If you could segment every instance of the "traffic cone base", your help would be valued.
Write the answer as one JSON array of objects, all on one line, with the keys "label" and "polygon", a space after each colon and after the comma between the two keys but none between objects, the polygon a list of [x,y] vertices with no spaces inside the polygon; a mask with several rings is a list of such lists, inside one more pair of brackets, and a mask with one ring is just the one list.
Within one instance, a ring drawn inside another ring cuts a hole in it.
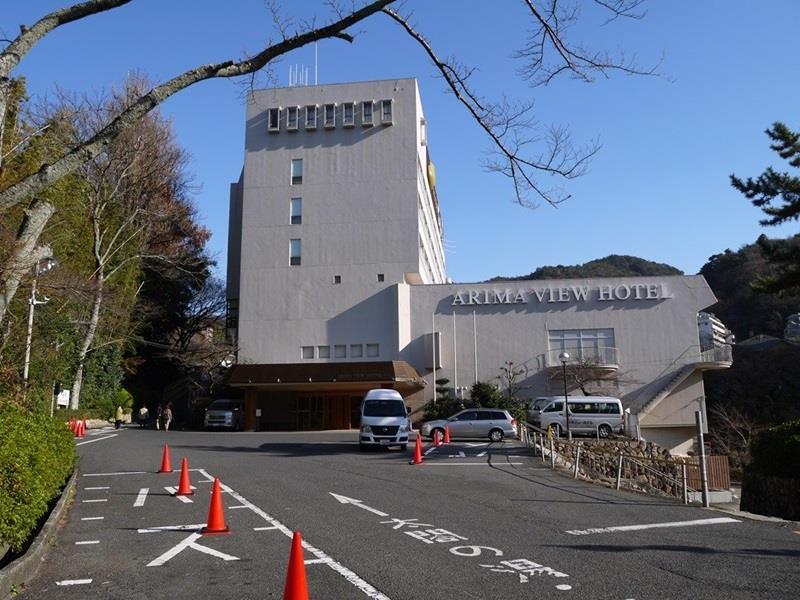
[{"label": "traffic cone base", "polygon": [[161,466],[158,472],[161,473],[172,473],[173,471],[171,467],[169,448],[167,444],[164,444],[162,453],[162,457]]},{"label": "traffic cone base", "polygon": [[309,600],[301,535],[300,532],[294,532],[293,536],[283,600]]},{"label": "traffic cone base", "polygon": [[207,535],[228,534],[230,530],[225,523],[222,505],[220,485],[219,479],[215,478],[212,491],[212,494],[207,523],[207,525],[199,532],[203,535]]},{"label": "traffic cone base", "polygon": [[194,493],[191,487],[188,470],[188,459],[184,457],[181,462],[181,471],[178,489],[175,494],[177,496],[184,496],[193,495]]}]

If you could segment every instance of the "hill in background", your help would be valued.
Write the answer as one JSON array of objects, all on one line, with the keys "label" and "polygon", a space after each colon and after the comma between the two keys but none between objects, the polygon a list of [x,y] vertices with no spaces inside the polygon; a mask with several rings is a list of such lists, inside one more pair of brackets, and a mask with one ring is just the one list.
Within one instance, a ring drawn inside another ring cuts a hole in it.
[{"label": "hill in background", "polygon": [[683,272],[676,268],[666,264],[649,261],[638,257],[623,255],[610,255],[603,258],[593,260],[580,265],[565,266],[561,265],[540,267],[528,275],[513,277],[494,277],[487,282],[502,281],[587,278],[594,277],[623,277],[646,276],[683,275]]}]

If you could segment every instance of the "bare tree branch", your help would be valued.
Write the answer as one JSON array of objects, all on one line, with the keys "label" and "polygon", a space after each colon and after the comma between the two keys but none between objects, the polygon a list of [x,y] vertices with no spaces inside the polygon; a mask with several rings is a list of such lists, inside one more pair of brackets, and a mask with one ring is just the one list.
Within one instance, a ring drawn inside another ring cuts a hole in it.
[{"label": "bare tree branch", "polygon": [[219,63],[203,65],[187,71],[160,85],[156,86],[141,97],[91,139],[74,147],[51,165],[44,164],[38,172],[22,180],[0,192],[0,214],[26,198],[32,196],[62,177],[72,172],[101,153],[105,147],[153,108],[174,94],[194,84],[208,79],[237,77],[258,71],[277,57],[315,41],[330,38],[353,40],[343,30],[377,12],[395,0],[375,0],[362,8],[326,26],[299,34],[267,47],[256,55],[240,61],[231,60]]}]

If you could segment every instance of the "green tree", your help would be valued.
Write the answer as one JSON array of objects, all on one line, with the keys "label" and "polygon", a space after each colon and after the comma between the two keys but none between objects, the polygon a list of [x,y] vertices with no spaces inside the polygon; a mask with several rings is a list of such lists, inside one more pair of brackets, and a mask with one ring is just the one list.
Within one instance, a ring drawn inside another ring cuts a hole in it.
[{"label": "green tree", "polygon": [[[798,169],[797,174],[776,171],[771,166],[755,179],[749,177],[743,180],[734,175],[730,176],[732,186],[746,196],[755,206],[760,208],[768,216],[759,223],[764,226],[774,226],[800,219],[800,133],[792,131],[783,122],[776,122],[765,132],[773,143],[769,146],[793,168]],[[772,292],[800,291],[800,237],[796,236],[787,240],[771,240],[762,234],[757,243],[768,259],[777,268],[775,273],[757,280],[755,284],[761,290]]]}]

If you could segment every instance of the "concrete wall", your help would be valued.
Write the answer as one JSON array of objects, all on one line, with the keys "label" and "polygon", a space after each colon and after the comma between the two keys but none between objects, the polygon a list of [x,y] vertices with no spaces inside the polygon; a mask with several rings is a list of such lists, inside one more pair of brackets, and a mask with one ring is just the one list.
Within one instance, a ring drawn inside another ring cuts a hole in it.
[{"label": "concrete wall", "polygon": [[[499,369],[506,360],[527,369],[527,375],[522,377],[522,395],[529,397],[546,394],[548,390],[548,331],[559,329],[613,328],[618,355],[620,382],[616,395],[625,398],[655,379],[699,360],[699,344],[696,320],[697,312],[716,300],[702,276],[572,280],[518,281],[505,283],[416,286],[411,287],[411,341],[401,352],[401,356],[426,375],[428,383],[427,395],[432,395],[430,365],[425,362],[424,337],[431,333],[432,314],[442,337],[442,368],[436,374],[436,378],[446,377],[459,385],[472,385],[475,380],[473,335],[477,336],[478,354],[478,380],[498,382]],[[630,287],[656,284],[660,290],[657,298],[600,300],[599,287]],[[508,288],[514,297],[520,289],[525,302],[452,305],[458,293],[467,299],[470,291],[477,292],[477,299],[483,300],[488,291],[490,300],[494,289],[504,293]],[[664,409],[676,413],[691,412],[690,400],[703,396],[702,377],[691,378],[677,396],[687,407]],[[578,300],[572,292],[559,297],[559,289],[587,288],[586,300]],[[473,310],[475,314],[475,334],[473,328]],[[452,329],[455,312],[455,335]],[[458,373],[453,369],[457,361]]]}]

